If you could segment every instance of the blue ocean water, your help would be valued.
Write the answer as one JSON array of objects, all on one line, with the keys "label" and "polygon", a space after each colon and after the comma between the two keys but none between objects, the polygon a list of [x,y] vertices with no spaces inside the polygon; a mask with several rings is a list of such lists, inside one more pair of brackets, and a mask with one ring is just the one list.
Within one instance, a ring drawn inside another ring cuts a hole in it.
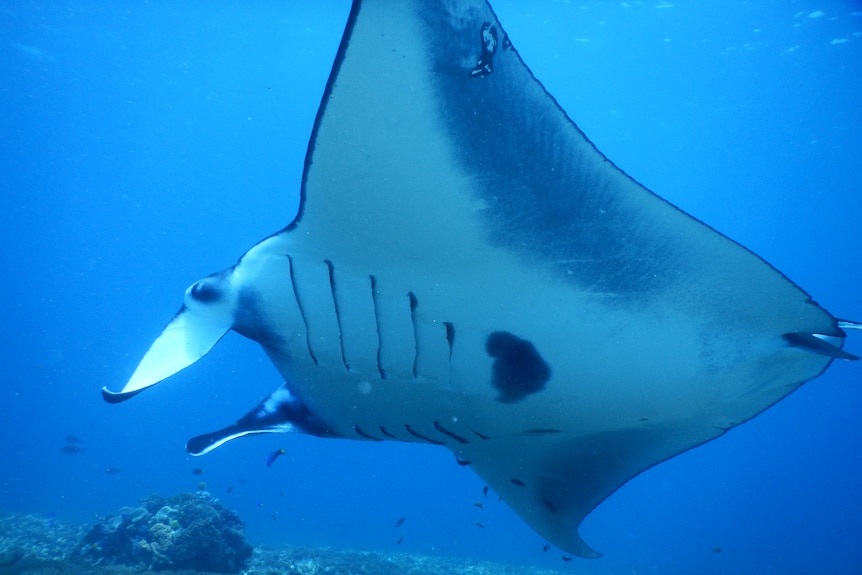
[{"label": "blue ocean water", "polygon": [[[416,445],[359,443],[294,436],[253,437],[233,442],[200,459],[185,454],[185,439],[230,423],[282,381],[258,346],[233,334],[191,369],[124,405],[109,406],[99,397],[102,384],[118,389],[179,304],[185,287],[201,277],[231,265],[249,246],[288,223],[294,212],[309,132],[349,8],[349,2],[106,2],[92,1],[0,3],[0,156],[0,303],[3,315],[0,399],[0,509],[47,514],[84,523],[156,491],[165,495],[196,489],[199,482],[241,515],[253,543],[319,545],[455,555],[599,574],[629,573],[852,574],[862,572],[862,425],[862,365],[841,361],[776,406],[717,440],[661,464],[623,486],[585,520],[581,535],[605,557],[563,563],[558,552],[542,552],[543,541],[502,504],[482,498],[482,483],[442,449]],[[862,321],[862,6],[854,1],[741,2],[507,2],[493,3],[504,26],[527,64],[602,152],[648,188],[766,258],[835,315]],[[269,469],[262,461],[281,446],[288,451]],[[63,453],[69,434],[79,439],[80,453]],[[858,333],[847,349],[862,352]]]}]

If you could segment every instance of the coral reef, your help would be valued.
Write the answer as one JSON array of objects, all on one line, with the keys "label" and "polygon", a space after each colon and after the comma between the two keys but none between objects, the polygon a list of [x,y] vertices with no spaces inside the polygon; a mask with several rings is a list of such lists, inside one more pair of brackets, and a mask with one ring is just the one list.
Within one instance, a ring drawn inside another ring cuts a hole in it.
[{"label": "coral reef", "polygon": [[[106,539],[93,541],[88,538],[100,525],[131,526],[133,518],[137,519],[133,533],[159,514],[159,520],[146,528],[147,538],[151,527],[157,523],[166,526],[155,528],[161,544],[167,543],[172,520],[179,524],[197,513],[182,502],[199,498],[196,494],[167,499],[155,497],[145,499],[140,508],[126,508],[119,513],[127,518],[101,518],[97,526],[90,529],[37,515],[0,512],[0,561],[0,575],[139,575],[150,574],[159,569],[170,570],[171,575],[203,575],[199,569],[174,567],[155,568],[142,560],[133,565],[124,565],[96,552],[98,547],[108,544]],[[360,551],[338,548],[304,548],[285,546],[255,548],[241,571],[245,575],[568,575],[577,572],[570,563],[562,570],[543,569],[522,565],[510,565],[459,558],[421,555],[390,551]],[[218,506],[214,510],[218,513],[222,508]]]},{"label": "coral reef", "polygon": [[105,518],[90,529],[75,552],[76,556],[92,564],[103,563],[143,567],[149,570],[190,570],[220,573],[234,573],[241,570],[252,553],[252,548],[245,537],[242,523],[237,514],[227,509],[205,491],[193,494],[187,493],[168,498],[153,495],[142,500],[139,508],[123,507],[117,514]]}]

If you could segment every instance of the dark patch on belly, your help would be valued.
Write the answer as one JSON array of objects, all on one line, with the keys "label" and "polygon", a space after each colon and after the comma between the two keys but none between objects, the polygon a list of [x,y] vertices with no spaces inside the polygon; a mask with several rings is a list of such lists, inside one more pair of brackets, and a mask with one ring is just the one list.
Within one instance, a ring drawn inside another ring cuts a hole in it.
[{"label": "dark patch on belly", "polygon": [[550,378],[551,372],[550,366],[543,359],[531,342],[520,338],[508,332],[494,332],[486,339],[486,351],[495,360],[492,367],[492,384],[499,392],[498,400],[504,403],[514,403],[522,400],[532,394],[542,390]]}]

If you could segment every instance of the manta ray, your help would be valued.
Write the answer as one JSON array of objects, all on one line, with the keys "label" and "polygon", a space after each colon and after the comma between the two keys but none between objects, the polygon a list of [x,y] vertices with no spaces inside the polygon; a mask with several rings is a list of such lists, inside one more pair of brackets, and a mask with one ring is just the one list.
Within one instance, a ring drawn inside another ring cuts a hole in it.
[{"label": "manta ray", "polygon": [[124,401],[198,361],[230,330],[260,343],[285,382],[232,425],[191,439],[186,449],[198,456],[245,434],[297,432],[326,438],[427,443],[447,448],[485,480],[523,520],[560,549],[586,558],[599,556],[577,534],[581,521],[612,492],[647,468],[726,433],[824,372],[834,359],[859,359],[843,349],[845,330],[862,324],[833,317],[794,283],[755,254],[647,190],[600,153],[529,70],[485,0],[355,0],[307,146],[299,213],[288,226],[258,243],[229,268],[200,280],[186,290],[182,307],[155,340],[121,391],[101,390],[107,402]]}]

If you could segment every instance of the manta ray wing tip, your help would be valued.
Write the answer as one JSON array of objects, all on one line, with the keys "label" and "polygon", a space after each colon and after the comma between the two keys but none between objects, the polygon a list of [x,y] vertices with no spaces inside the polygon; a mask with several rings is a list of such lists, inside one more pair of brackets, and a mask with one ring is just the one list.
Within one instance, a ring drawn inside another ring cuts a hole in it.
[{"label": "manta ray wing tip", "polygon": [[850,360],[855,361],[861,358],[826,340],[827,336],[816,334],[797,332],[783,334],[783,338],[787,341],[790,346],[806,351],[817,354],[838,359]]}]

